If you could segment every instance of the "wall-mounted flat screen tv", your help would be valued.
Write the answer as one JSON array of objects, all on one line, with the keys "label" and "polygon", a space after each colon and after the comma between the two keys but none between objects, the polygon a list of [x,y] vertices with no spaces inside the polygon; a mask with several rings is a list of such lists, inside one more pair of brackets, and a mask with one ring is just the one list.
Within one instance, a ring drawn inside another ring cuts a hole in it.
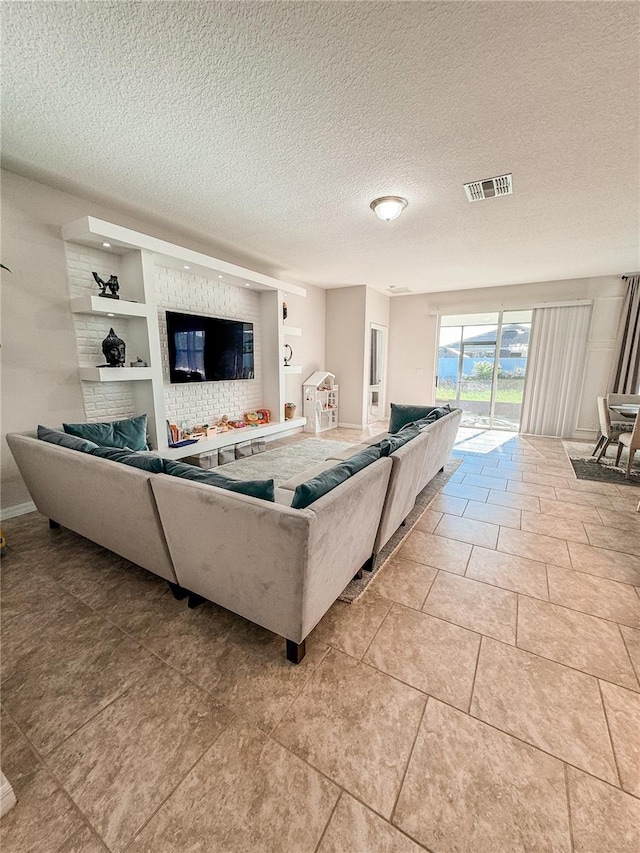
[{"label": "wall-mounted flat screen tv", "polygon": [[254,339],[253,324],[234,320],[166,311],[168,342],[170,382],[177,383],[254,379]]}]

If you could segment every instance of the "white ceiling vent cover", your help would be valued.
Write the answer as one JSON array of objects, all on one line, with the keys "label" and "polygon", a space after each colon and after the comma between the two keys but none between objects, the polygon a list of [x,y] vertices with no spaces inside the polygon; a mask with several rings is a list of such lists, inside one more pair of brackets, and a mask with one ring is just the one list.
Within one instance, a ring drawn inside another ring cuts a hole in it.
[{"label": "white ceiling vent cover", "polygon": [[512,194],[513,194],[512,177],[512,173],[486,179],[463,184],[469,203],[485,199]]},{"label": "white ceiling vent cover", "polygon": [[413,292],[408,287],[404,286],[391,286],[386,289],[393,295],[404,294]]}]

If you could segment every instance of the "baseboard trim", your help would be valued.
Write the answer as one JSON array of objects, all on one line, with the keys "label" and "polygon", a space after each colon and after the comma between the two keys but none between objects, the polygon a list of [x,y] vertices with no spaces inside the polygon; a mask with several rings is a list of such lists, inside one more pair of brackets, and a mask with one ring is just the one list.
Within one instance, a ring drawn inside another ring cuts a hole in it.
[{"label": "baseboard trim", "polygon": [[6,520],[35,511],[36,507],[32,500],[24,503],[4,508],[0,512],[0,520]]},{"label": "baseboard trim", "polygon": [[351,423],[339,422],[337,426],[341,428],[362,430],[366,428],[361,424],[355,424]]},{"label": "baseboard trim", "polygon": [[1,771],[0,773],[0,817],[4,817],[7,812],[16,805],[17,800],[11,784]]}]

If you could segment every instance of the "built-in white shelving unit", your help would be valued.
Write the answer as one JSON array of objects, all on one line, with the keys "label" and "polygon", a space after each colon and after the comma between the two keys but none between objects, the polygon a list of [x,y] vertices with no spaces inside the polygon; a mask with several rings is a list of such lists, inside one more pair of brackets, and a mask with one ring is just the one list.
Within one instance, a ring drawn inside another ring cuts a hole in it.
[{"label": "built-in white shelving unit", "polygon": [[[305,417],[284,421],[285,375],[303,372],[300,366],[283,367],[284,335],[301,336],[302,329],[285,326],[282,319],[284,294],[306,297],[305,289],[198,252],[89,216],[62,226],[63,240],[120,255],[121,280],[126,282],[127,292],[135,297],[135,301],[87,295],[71,299],[70,307],[73,313],[128,318],[127,343],[128,360],[140,356],[149,366],[145,368],[114,368],[79,365],[79,378],[86,382],[134,382],[136,411],[148,414],[149,432],[153,446],[174,459],[244,441],[251,437],[273,435],[304,426]],[[190,269],[194,274],[211,279],[213,287],[221,275],[226,283],[244,288],[248,285],[260,293],[260,314],[262,334],[262,379],[263,405],[272,412],[272,423],[261,427],[230,431],[182,448],[168,449],[162,356],[155,290],[155,265],[181,270]]]},{"label": "built-in white shelving unit", "polygon": [[302,328],[285,325],[284,328],[284,332],[285,336],[298,337],[302,336]]}]

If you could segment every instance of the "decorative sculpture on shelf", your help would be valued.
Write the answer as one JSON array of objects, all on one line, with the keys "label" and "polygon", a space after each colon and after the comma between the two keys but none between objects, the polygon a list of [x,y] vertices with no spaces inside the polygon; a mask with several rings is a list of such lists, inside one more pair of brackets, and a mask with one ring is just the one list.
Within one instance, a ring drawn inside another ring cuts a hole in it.
[{"label": "decorative sculpture on shelf", "polygon": [[107,362],[107,365],[98,365],[101,367],[124,367],[125,363],[125,352],[126,346],[124,341],[116,335],[113,328],[110,328],[109,335],[102,341],[102,350]]},{"label": "decorative sculpture on shelf", "polygon": [[289,344],[285,344],[284,349],[289,351],[287,356],[285,352],[284,361],[284,366],[289,368],[293,355],[292,349]]},{"label": "decorative sculpture on shelf", "polygon": [[283,321],[287,319],[288,314],[288,310],[287,303],[283,301],[282,310]]},{"label": "decorative sculpture on shelf", "polygon": [[[112,274],[107,282],[101,279],[97,272],[93,271],[92,276],[101,289],[99,296],[112,299],[119,299],[118,292],[120,287],[117,276]],[[108,289],[110,293],[105,292]]]}]

